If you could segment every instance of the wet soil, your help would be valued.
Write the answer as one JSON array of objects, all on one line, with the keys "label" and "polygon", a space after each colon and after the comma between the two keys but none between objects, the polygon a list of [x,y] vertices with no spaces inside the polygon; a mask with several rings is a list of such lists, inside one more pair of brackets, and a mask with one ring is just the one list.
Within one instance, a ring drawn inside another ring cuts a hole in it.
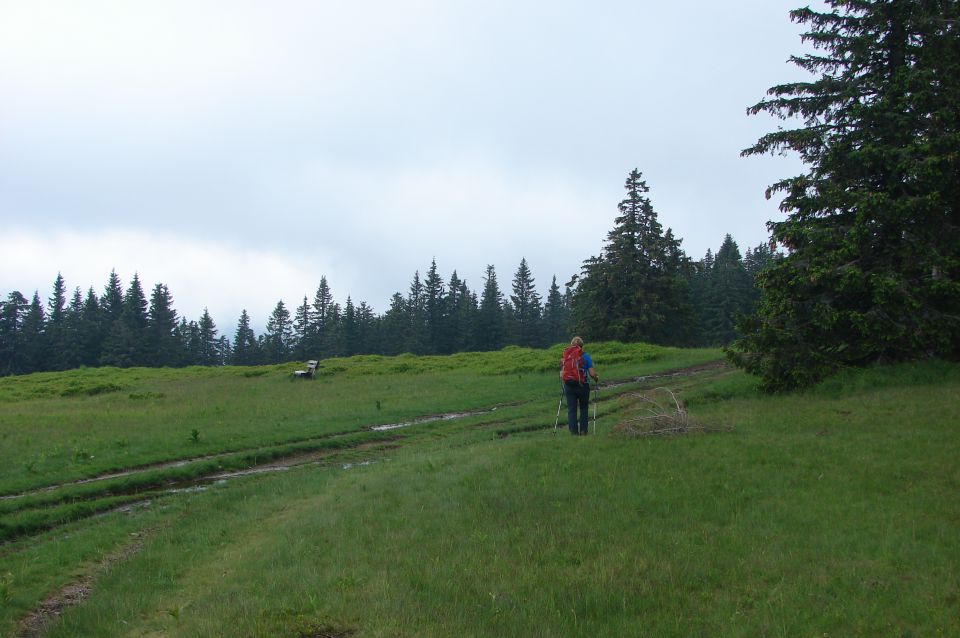
[{"label": "wet soil", "polygon": [[109,554],[98,563],[81,579],[65,586],[47,598],[31,613],[21,621],[18,629],[17,638],[36,638],[42,636],[66,608],[79,604],[88,597],[97,578],[118,563],[126,561],[141,550],[146,536],[156,530],[133,533],[135,540]]},{"label": "wet soil", "polygon": [[707,363],[645,376],[641,376],[600,384],[601,391],[605,390],[618,388],[636,383],[644,383],[664,379],[688,377],[708,372],[712,372],[728,368],[729,367],[724,361],[716,361]]}]

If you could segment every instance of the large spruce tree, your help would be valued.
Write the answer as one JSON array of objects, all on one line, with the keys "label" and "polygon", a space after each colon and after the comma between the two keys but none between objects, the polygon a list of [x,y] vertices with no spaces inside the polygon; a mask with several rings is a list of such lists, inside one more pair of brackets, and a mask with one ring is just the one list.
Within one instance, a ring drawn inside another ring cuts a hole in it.
[{"label": "large spruce tree", "polygon": [[252,365],[258,362],[259,356],[257,338],[250,324],[250,318],[246,309],[243,309],[240,316],[234,338],[231,362],[235,365]]},{"label": "large spruce tree", "polygon": [[780,85],[768,90],[769,97],[749,109],[750,113],[766,112],[784,118],[801,117],[803,126],[769,133],[743,154],[797,151],[809,170],[774,184],[767,193],[784,192],[781,209],[789,215],[785,221],[769,224],[773,240],[786,247],[789,254],[766,269],[759,279],[763,294],[756,318],[744,324],[745,336],[735,344],[730,356],[735,363],[761,376],[767,389],[783,389],[810,384],[842,366],[960,354],[960,41],[960,3],[956,0],[827,0],[830,12],[797,9],[790,18],[809,27],[802,39],[818,49],[817,53],[792,58],[793,63],[817,76],[813,81]]},{"label": "large spruce tree", "polygon": [[499,349],[506,345],[505,324],[503,305],[503,296],[498,283],[494,265],[488,265],[485,272],[484,285],[477,315],[475,338],[475,348],[480,351],[487,351]]},{"label": "large spruce tree", "polygon": [[152,290],[149,308],[147,315],[146,345],[148,354],[147,365],[162,367],[174,367],[180,364],[183,359],[183,353],[181,345],[176,336],[177,314],[173,306],[172,296],[166,284],[157,283]]},{"label": "large spruce tree", "polygon": [[68,368],[66,349],[67,349],[65,319],[67,309],[66,288],[65,280],[59,272],[54,283],[52,294],[47,303],[47,321],[45,339],[49,360],[43,369],[63,370]]},{"label": "large spruce tree", "polygon": [[200,365],[209,366],[220,365],[223,359],[222,346],[223,346],[217,338],[218,330],[207,308],[205,308],[197,325],[197,336],[198,338],[196,350],[197,363]]},{"label": "large spruce tree", "polygon": [[440,354],[448,351],[444,342],[444,285],[441,277],[438,272],[435,258],[434,258],[423,282],[424,310],[424,315],[426,330],[426,337],[425,352],[429,354]]},{"label": "large spruce tree", "polygon": [[307,332],[308,345],[304,351],[310,355],[306,358],[321,358],[335,355],[336,322],[339,316],[339,307],[333,300],[333,294],[325,276],[321,276],[320,282],[314,297],[313,304],[312,322]]},{"label": "large spruce tree", "polygon": [[512,284],[512,293],[510,297],[512,308],[510,339],[511,343],[526,347],[539,347],[541,340],[541,333],[542,309],[541,298],[535,287],[535,281],[525,258],[522,258],[514,277]]},{"label": "large spruce tree", "polygon": [[293,329],[290,314],[281,298],[275,307],[268,320],[264,337],[263,352],[268,363],[282,363],[290,359],[293,336]]},{"label": "large spruce tree", "polygon": [[695,320],[689,301],[689,287],[687,276],[690,266],[671,230],[664,232],[647,193],[649,189],[639,170],[633,169],[625,181],[627,197],[618,204],[620,214],[615,220],[615,227],[609,232],[606,247],[600,257],[592,257],[584,262],[580,276],[574,280],[573,313],[576,331],[591,339],[616,339],[626,341],[644,341],[672,345],[683,345],[690,342]]}]

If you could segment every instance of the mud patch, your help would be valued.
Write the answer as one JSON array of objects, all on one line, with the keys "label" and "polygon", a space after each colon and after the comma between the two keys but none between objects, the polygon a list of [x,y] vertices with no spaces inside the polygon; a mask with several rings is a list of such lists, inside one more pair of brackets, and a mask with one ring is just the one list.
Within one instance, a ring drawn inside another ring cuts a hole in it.
[{"label": "mud patch", "polygon": [[617,388],[636,383],[641,383],[681,377],[687,377],[711,371],[726,369],[729,366],[722,360],[669,371],[607,383],[603,383],[599,386],[604,390]]},{"label": "mud patch", "polygon": [[116,564],[128,560],[142,549],[146,536],[156,530],[134,533],[135,541],[109,554],[92,568],[88,574],[79,580],[65,586],[42,602],[37,608],[20,622],[16,637],[21,638],[36,638],[45,634],[65,610],[80,603],[88,597],[97,578]]},{"label": "mud patch", "polygon": [[297,638],[348,638],[357,634],[357,630],[355,629],[337,627],[330,625],[322,625],[320,626],[311,626],[298,629],[296,634]]}]

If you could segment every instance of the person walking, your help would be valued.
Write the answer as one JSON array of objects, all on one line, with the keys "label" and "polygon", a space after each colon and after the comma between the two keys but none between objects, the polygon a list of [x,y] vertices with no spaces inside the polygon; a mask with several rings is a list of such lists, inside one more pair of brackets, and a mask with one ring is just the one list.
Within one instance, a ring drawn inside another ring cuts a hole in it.
[{"label": "person walking", "polygon": [[587,380],[588,376],[598,383],[599,378],[594,368],[590,355],[583,351],[583,341],[581,337],[575,336],[563,353],[561,360],[561,377],[564,387],[568,410],[568,426],[572,435],[584,435],[588,434],[590,385]]}]

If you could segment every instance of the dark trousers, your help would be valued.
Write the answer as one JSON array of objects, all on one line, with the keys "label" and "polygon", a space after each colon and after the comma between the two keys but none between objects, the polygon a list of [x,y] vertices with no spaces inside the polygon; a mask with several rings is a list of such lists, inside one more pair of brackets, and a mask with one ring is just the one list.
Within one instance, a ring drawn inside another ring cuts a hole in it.
[{"label": "dark trousers", "polygon": [[[588,434],[589,407],[590,388],[588,384],[581,384],[575,381],[564,384],[568,413],[568,427],[572,435],[584,435]],[[578,407],[579,409],[579,419],[578,416]]]}]

